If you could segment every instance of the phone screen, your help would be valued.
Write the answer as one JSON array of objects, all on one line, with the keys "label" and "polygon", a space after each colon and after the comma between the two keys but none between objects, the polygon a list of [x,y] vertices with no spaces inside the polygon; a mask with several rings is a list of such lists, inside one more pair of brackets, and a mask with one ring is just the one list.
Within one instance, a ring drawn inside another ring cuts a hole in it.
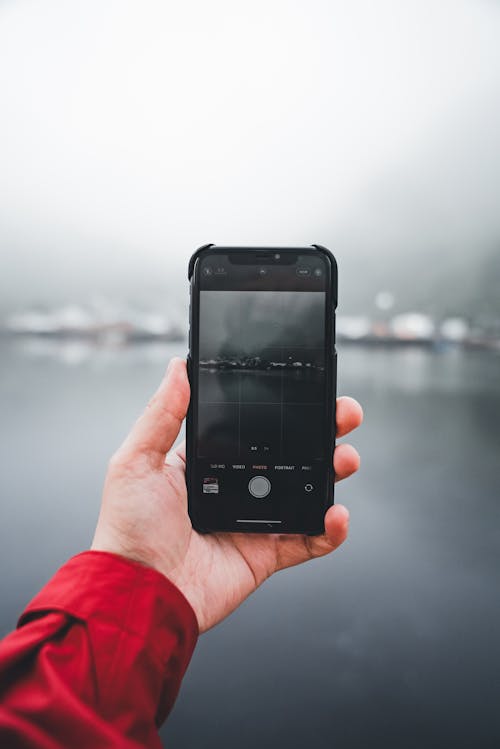
[{"label": "phone screen", "polygon": [[222,528],[248,530],[288,530],[311,522],[319,498],[325,497],[325,462],[331,460],[328,423],[327,392],[328,383],[327,368],[331,348],[327,343],[327,314],[331,314],[329,262],[319,253],[273,255],[266,263],[250,256],[247,262],[241,252],[236,261],[229,253],[202,258],[197,269],[199,294],[196,350],[192,351],[197,373],[195,433],[195,471],[193,489],[198,511],[211,528],[214,522]]}]

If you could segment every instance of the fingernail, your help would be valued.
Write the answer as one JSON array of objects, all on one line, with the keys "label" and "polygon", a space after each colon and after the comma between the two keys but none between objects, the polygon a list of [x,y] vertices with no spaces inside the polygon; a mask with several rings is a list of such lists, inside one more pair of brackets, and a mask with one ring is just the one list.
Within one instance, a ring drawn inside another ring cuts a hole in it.
[{"label": "fingernail", "polygon": [[337,505],[338,509],[342,511],[344,516],[344,523],[348,524],[350,517],[350,515],[348,510],[345,506],[341,505]]}]

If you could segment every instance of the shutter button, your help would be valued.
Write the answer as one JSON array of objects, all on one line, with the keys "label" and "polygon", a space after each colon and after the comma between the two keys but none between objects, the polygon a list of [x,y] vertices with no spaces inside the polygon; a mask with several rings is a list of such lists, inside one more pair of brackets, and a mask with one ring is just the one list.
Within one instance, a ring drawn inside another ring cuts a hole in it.
[{"label": "shutter button", "polygon": [[249,480],[248,489],[251,495],[256,498],[264,498],[270,493],[271,489],[271,484],[269,480],[264,476],[256,476]]}]

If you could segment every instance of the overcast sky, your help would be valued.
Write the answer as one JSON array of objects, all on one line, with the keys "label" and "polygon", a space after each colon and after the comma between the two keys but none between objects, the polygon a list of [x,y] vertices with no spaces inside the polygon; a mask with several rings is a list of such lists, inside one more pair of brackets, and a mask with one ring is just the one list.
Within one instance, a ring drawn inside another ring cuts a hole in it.
[{"label": "overcast sky", "polygon": [[351,280],[359,260],[380,252],[385,258],[455,247],[457,256],[500,240],[498,201],[500,166],[500,4],[491,0],[333,0],[226,2],[97,0],[36,2],[5,0],[0,3],[0,243],[2,258],[1,295],[5,305],[107,292],[142,293],[180,283],[190,251],[204,242],[247,244],[322,242],[336,248]]}]

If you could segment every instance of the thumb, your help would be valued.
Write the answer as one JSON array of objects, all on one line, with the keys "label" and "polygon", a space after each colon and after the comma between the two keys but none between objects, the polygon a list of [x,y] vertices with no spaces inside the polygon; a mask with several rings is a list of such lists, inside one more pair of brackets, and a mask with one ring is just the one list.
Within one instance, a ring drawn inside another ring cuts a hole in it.
[{"label": "thumb", "polygon": [[189,403],[190,389],[186,368],[185,360],[175,356],[169,363],[163,380],[142,414],[137,420],[120,449],[133,454],[147,454],[155,468],[159,468],[163,466],[166,454],[170,449],[179,433],[182,422],[186,415]]}]

